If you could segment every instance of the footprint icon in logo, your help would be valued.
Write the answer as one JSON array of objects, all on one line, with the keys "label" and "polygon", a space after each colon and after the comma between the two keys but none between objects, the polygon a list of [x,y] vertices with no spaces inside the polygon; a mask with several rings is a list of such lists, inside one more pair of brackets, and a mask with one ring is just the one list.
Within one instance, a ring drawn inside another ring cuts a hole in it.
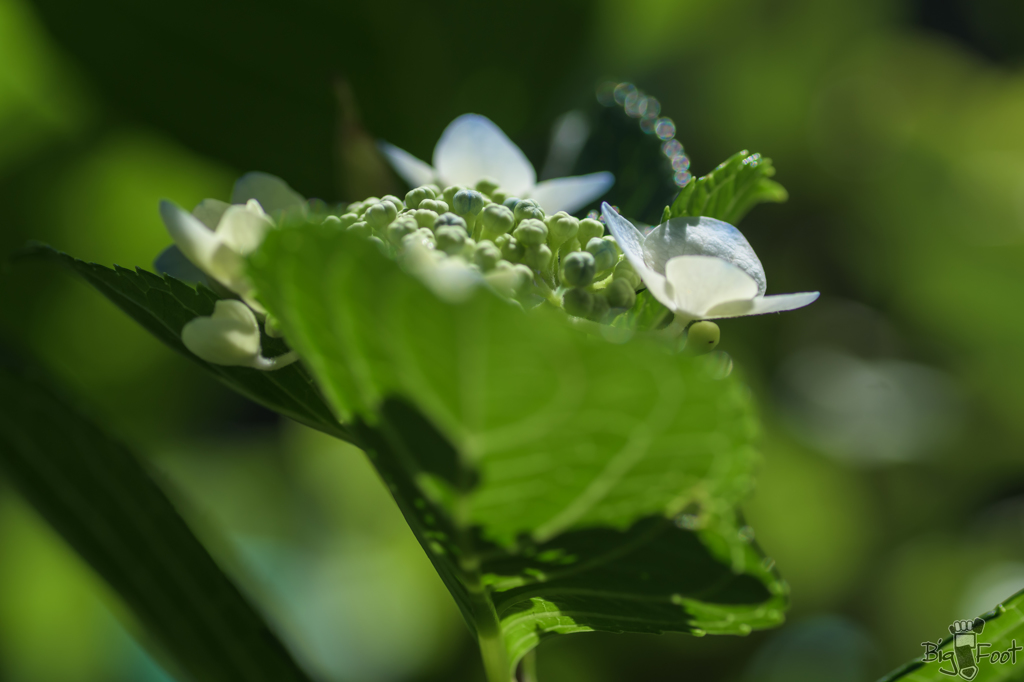
[{"label": "footprint icon in logo", "polygon": [[979,670],[975,653],[977,646],[977,637],[984,629],[985,621],[979,617],[972,620],[958,620],[949,626],[949,631],[954,637],[954,650],[959,676],[965,680],[974,680]]}]

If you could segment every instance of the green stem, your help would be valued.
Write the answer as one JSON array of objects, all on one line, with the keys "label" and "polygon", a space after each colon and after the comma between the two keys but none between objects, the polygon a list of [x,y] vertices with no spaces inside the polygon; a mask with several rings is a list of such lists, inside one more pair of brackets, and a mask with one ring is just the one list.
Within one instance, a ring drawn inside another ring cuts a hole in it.
[{"label": "green stem", "polygon": [[477,616],[478,643],[483,661],[487,682],[511,682],[510,667],[504,640],[494,607],[488,598],[481,594],[479,600],[475,595],[473,599],[475,607],[483,607],[474,609]]},{"label": "green stem", "polygon": [[536,662],[536,654],[534,649],[530,649],[524,656],[521,662],[519,672],[519,682],[538,682]]}]

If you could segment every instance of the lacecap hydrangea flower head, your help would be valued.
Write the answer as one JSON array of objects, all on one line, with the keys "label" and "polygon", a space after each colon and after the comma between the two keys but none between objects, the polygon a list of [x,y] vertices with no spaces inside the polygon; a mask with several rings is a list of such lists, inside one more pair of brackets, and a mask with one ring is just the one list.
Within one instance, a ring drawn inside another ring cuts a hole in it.
[{"label": "lacecap hydrangea flower head", "polygon": [[[550,211],[552,205],[584,207],[612,184],[609,174],[582,176],[555,188],[536,183],[533,169],[517,147],[486,118],[467,114],[450,125],[435,150],[435,169],[386,144],[383,150],[406,178],[454,178],[467,184],[419,183],[402,198],[389,195],[331,207],[308,201],[279,179],[263,173],[249,173],[237,182],[230,204],[208,198],[190,213],[166,201],[160,211],[176,246],[158,258],[158,269],[183,278],[203,281],[240,300],[219,306],[213,316],[195,319],[182,331],[186,347],[206,361],[271,370],[295,360],[293,353],[265,359],[260,348],[260,321],[268,335],[276,335],[274,320],[267,317],[245,275],[245,259],[283,219],[295,218],[325,224],[368,239],[427,284],[439,297],[456,303],[481,286],[527,309],[541,305],[559,308],[571,317],[607,325],[634,307],[644,288],[675,318],[664,334],[676,334],[695,321],[779,312],[808,305],[819,296],[816,292],[766,297],[766,277],[760,261],[738,228],[713,218],[673,218],[645,234],[607,203],[602,205],[601,219],[575,217],[565,210]],[[691,328],[712,348],[718,341],[718,328],[709,322]],[[510,187],[534,197],[512,195]]]}]

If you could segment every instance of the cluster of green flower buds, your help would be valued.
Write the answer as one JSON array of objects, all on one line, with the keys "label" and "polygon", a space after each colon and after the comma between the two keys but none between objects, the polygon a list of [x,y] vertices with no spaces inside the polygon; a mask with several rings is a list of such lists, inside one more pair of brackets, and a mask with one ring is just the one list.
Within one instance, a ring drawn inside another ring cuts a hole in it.
[{"label": "cluster of green flower buds", "polygon": [[[484,179],[473,188],[426,185],[414,188],[402,199],[394,196],[374,197],[349,205],[340,216],[327,217],[328,221],[373,240],[386,253],[401,260],[414,251],[418,264],[427,263],[448,272],[459,265],[476,273],[502,295],[526,304],[547,300],[574,316],[604,322],[632,307],[641,281],[601,222],[590,218],[580,220],[562,211],[548,216],[535,201],[510,196],[493,182]],[[420,275],[431,276],[420,267]]]}]

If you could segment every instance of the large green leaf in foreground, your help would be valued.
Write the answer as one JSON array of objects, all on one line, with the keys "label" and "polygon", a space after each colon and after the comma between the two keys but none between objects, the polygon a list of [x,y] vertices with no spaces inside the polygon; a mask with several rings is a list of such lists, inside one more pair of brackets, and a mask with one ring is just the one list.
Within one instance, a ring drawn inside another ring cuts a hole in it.
[{"label": "large green leaf in foreground", "polygon": [[735,225],[756,205],[765,202],[785,202],[789,195],[781,185],[770,179],[776,173],[771,160],[744,150],[732,156],[709,173],[688,183],[666,211],[662,221],[675,217],[698,216],[713,217]]},{"label": "large green leaf in foreground", "polygon": [[480,289],[462,304],[445,304],[367,241],[326,226],[307,225],[273,232],[252,260],[251,271],[263,302],[279,320],[343,423],[354,425],[358,443],[368,452],[479,638],[492,679],[497,665],[512,666],[546,634],[589,630],[742,634],[781,622],[787,592],[736,519],[735,506],[750,490],[754,424],[746,389],[734,379],[716,380],[701,362],[666,353],[661,346],[642,337],[620,346],[585,336],[548,309],[525,312]]},{"label": "large green leaf in foreground", "polygon": [[[205,362],[187,350],[181,340],[181,330],[185,323],[199,316],[210,316],[218,297],[214,292],[202,285],[195,288],[170,276],[159,276],[141,269],[131,270],[116,266],[112,269],[101,265],[80,261],[44,245],[32,245],[24,250],[20,257],[53,260],[75,272],[167,345],[194,361],[227,385],[251,399],[295,420],[345,440],[352,438],[330,412],[310,378],[301,365],[293,365],[271,373],[240,367],[228,367]],[[281,341],[264,335],[262,341],[265,353],[271,357],[285,350]]]},{"label": "large green leaf in foreground", "polygon": [[129,450],[101,431],[33,370],[8,353],[0,354],[0,469],[66,540],[118,592],[153,637],[189,678],[197,682],[305,682],[309,680],[256,612],[208,554],[169,501]]},{"label": "large green leaf in foreground", "polygon": [[[1008,654],[1012,649],[1024,645],[1024,591],[1017,593],[990,612],[979,616],[985,621],[984,628],[976,638],[979,645],[974,654],[979,651],[986,657],[980,661],[976,658],[977,672],[973,682],[1005,682],[1024,679],[1024,652],[1019,649]],[[920,658],[916,659],[885,677],[878,682],[939,682],[943,680],[960,679],[957,675],[959,669],[955,662],[954,637],[945,633],[932,633],[932,635],[945,635],[939,650],[944,660],[925,662]],[[923,640],[939,641],[937,636],[922,635]],[[994,654],[998,662],[991,661]]]}]

